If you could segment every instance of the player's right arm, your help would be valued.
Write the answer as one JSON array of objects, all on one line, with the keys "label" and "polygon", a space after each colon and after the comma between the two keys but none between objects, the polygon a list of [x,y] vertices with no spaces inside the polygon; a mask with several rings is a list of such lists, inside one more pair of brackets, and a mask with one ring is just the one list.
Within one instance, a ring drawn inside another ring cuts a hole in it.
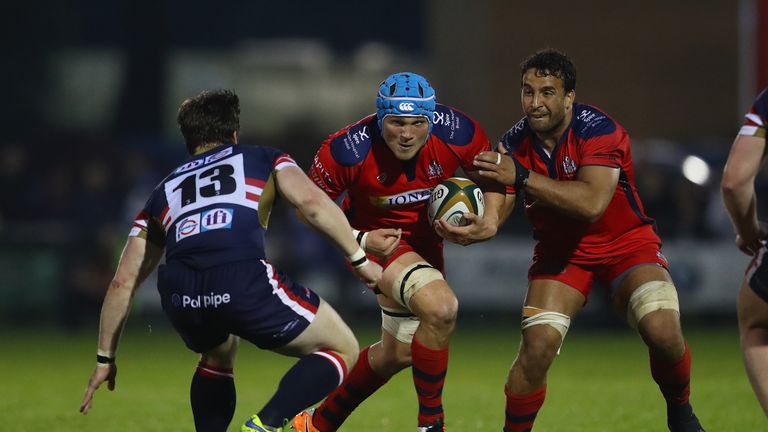
[{"label": "player's right arm", "polygon": [[104,381],[107,381],[109,391],[114,389],[117,370],[114,360],[118,346],[121,333],[127,319],[131,301],[136,290],[157,265],[163,255],[163,248],[156,245],[141,237],[131,235],[128,239],[124,249],[115,275],[110,283],[102,306],[98,347],[97,355],[110,359],[110,363],[98,363],[90,378],[86,392],[80,407],[80,412],[86,414],[90,408],[94,393]]},{"label": "player's right arm", "polygon": [[[501,209],[500,214],[499,226],[503,225],[503,224],[508,218],[511,214],[515,206],[517,193],[514,187],[507,187],[505,198],[504,202]],[[508,153],[506,149],[502,143],[499,143],[497,147],[497,151],[503,155],[505,155]]]},{"label": "player's right arm", "polygon": [[[301,214],[306,222],[330,238],[347,257],[353,265],[353,269],[359,278],[370,287],[376,286],[381,278],[382,269],[379,265],[368,260],[352,234],[352,229],[340,208],[319,188],[296,166],[290,166],[277,171],[277,185],[280,192]],[[354,264],[362,259],[365,259],[360,264]]]},{"label": "player's right arm", "polygon": [[[590,223],[597,221],[604,213],[611,201],[618,185],[620,170],[619,161],[623,160],[628,146],[628,138],[626,134],[600,133],[589,138],[583,146],[582,166],[579,167],[573,180],[560,180],[536,173],[525,166],[511,150],[506,157],[498,158],[497,152],[484,152],[477,155],[473,164],[479,168],[479,174],[499,182],[515,190],[525,188],[525,192],[536,199],[537,205],[545,205],[556,209],[572,218]],[[503,143],[504,137],[499,148],[508,148]],[[501,214],[509,214],[510,208]],[[613,124],[605,121],[608,126]]]},{"label": "player's right arm", "polygon": [[754,255],[759,249],[762,241],[768,234],[766,228],[758,221],[754,183],[762,162],[765,158],[766,139],[762,137],[742,135],[738,135],[733,144],[724,171],[721,184],[721,190],[724,202],[737,235],[737,244],[742,251],[749,255]]}]

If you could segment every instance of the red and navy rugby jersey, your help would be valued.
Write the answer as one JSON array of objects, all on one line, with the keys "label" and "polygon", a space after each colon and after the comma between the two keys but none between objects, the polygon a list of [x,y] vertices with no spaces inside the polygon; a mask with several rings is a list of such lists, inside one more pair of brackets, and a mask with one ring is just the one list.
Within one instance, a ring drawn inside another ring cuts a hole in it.
[{"label": "red and navy rugby jersey", "polygon": [[319,149],[309,172],[310,178],[333,199],[347,192],[342,204],[352,226],[361,230],[370,230],[380,228],[402,228],[404,237],[414,237],[439,243],[441,239],[427,221],[426,205],[432,189],[443,180],[454,175],[460,166],[466,171],[474,170],[472,163],[475,154],[491,149],[488,138],[477,122],[458,110],[438,103],[433,118],[433,127],[424,146],[411,161],[402,161],[396,158],[384,141],[377,123],[377,116],[373,114],[329,136]]},{"label": "red and navy rugby jersey", "polygon": [[203,269],[231,262],[256,259],[265,259],[264,234],[275,197],[274,172],[288,166],[297,166],[294,160],[282,151],[273,148],[247,145],[228,145],[216,147],[204,153],[193,156],[176,169],[155,188],[142,211],[137,216],[129,236],[140,236],[166,248],[166,262],[178,260],[194,268]]},{"label": "red and navy rugby jersey", "polygon": [[[591,224],[568,216],[554,208],[537,203],[536,198],[526,192],[524,202],[526,214],[533,228],[537,239],[536,254],[540,256],[587,258],[613,256],[626,246],[623,241],[642,237],[646,240],[660,242],[653,229],[653,220],[645,214],[635,186],[634,173],[630,149],[630,139],[626,130],[608,116],[593,106],[574,103],[571,123],[550,155],[538,141],[535,134],[524,117],[502,137],[500,144],[508,152],[514,154],[523,165],[537,173],[561,181],[574,180],[580,167],[591,165],[598,165],[620,169],[619,180],[612,199],[604,213],[597,221]],[[514,188],[509,188],[507,193],[515,193]]]},{"label": "red and navy rugby jersey", "polygon": [[768,88],[766,88],[757,97],[750,111],[745,116],[745,120],[739,132],[739,135],[751,136],[763,138],[766,138],[766,125],[768,122]]}]

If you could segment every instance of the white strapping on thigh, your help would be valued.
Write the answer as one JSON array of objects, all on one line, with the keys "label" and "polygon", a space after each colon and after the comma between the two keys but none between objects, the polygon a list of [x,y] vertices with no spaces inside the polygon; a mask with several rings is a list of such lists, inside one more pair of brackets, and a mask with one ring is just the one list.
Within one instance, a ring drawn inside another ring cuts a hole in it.
[{"label": "white strapping on thigh", "polygon": [[382,307],[382,328],[400,342],[410,344],[417,329],[420,322],[418,317],[407,311],[398,310]]},{"label": "white strapping on thigh", "polygon": [[422,287],[435,280],[444,280],[442,273],[433,267],[425,261],[419,261],[406,266],[394,280],[391,290],[391,297],[403,306],[409,309],[409,304],[410,300]]},{"label": "white strapping on thigh", "polygon": [[627,310],[627,322],[631,327],[636,329],[638,324],[642,318],[648,314],[658,310],[667,309],[673,310],[679,313],[679,303],[676,289],[672,283],[665,281],[652,281],[646,283],[635,289],[630,298]]}]

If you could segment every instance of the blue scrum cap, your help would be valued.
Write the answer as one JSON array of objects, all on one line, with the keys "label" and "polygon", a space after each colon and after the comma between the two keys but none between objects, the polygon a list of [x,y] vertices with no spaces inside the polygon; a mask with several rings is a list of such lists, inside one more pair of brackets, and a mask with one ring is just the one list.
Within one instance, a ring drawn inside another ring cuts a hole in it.
[{"label": "blue scrum cap", "polygon": [[434,90],[425,78],[417,74],[409,72],[400,72],[389,76],[380,85],[376,101],[378,124],[381,130],[383,119],[387,116],[423,116],[427,118],[431,132],[436,101]]}]

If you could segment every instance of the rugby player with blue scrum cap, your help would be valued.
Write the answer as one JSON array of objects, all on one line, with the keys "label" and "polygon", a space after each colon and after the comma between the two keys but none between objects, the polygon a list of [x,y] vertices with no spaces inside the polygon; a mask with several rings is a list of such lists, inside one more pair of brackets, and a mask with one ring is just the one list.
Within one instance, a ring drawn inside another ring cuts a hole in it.
[{"label": "rugby player with blue scrum cap", "polygon": [[[398,372],[410,366],[419,404],[416,429],[422,432],[445,431],[442,393],[448,365],[449,343],[456,320],[458,301],[453,291],[444,278],[443,239],[428,221],[426,208],[431,189],[453,175],[460,168],[484,190],[486,210],[483,216],[469,215],[470,223],[461,234],[449,240],[464,244],[485,240],[495,235],[504,194],[503,187],[495,182],[485,180],[474,174],[473,157],[491,148],[487,137],[477,122],[458,110],[436,102],[434,89],[424,77],[408,71],[392,74],[380,84],[376,99],[376,112],[334,133],[321,145],[310,169],[310,178],[334,200],[346,192],[342,207],[369,257],[384,267],[382,279],[375,290],[381,311],[381,340],[362,350],[356,364],[345,381],[315,411],[305,411],[293,420],[294,429],[304,432],[327,432],[337,430],[357,406],[376,391]],[[376,430],[377,420],[368,429]]]},{"label": "rugby player with blue scrum cap", "polygon": [[110,390],[115,389],[117,348],[135,290],[157,265],[165,251],[165,264],[159,268],[158,285],[163,310],[188,347],[202,356],[192,378],[190,397],[196,431],[225,432],[234,414],[236,398],[233,368],[240,337],[276,353],[300,358],[282,378],[274,395],[258,414],[249,419],[240,429],[250,432],[282,431],[289,418],[320,400],[339,385],[358,356],[358,344],[352,332],[333,309],[315,293],[288,278],[265,258],[264,236],[273,202],[280,196],[298,209],[309,224],[330,238],[347,257],[353,272],[366,284],[373,287],[381,280],[381,266],[368,260],[358,244],[342,211],[308,179],[288,154],[274,148],[239,144],[239,99],[232,91],[205,91],[181,104],[177,119],[191,157],[172,172],[155,189],[134,222],[115,275],[107,291],[102,310],[96,362],[80,410],[84,415],[91,407],[94,392],[106,381]]}]

